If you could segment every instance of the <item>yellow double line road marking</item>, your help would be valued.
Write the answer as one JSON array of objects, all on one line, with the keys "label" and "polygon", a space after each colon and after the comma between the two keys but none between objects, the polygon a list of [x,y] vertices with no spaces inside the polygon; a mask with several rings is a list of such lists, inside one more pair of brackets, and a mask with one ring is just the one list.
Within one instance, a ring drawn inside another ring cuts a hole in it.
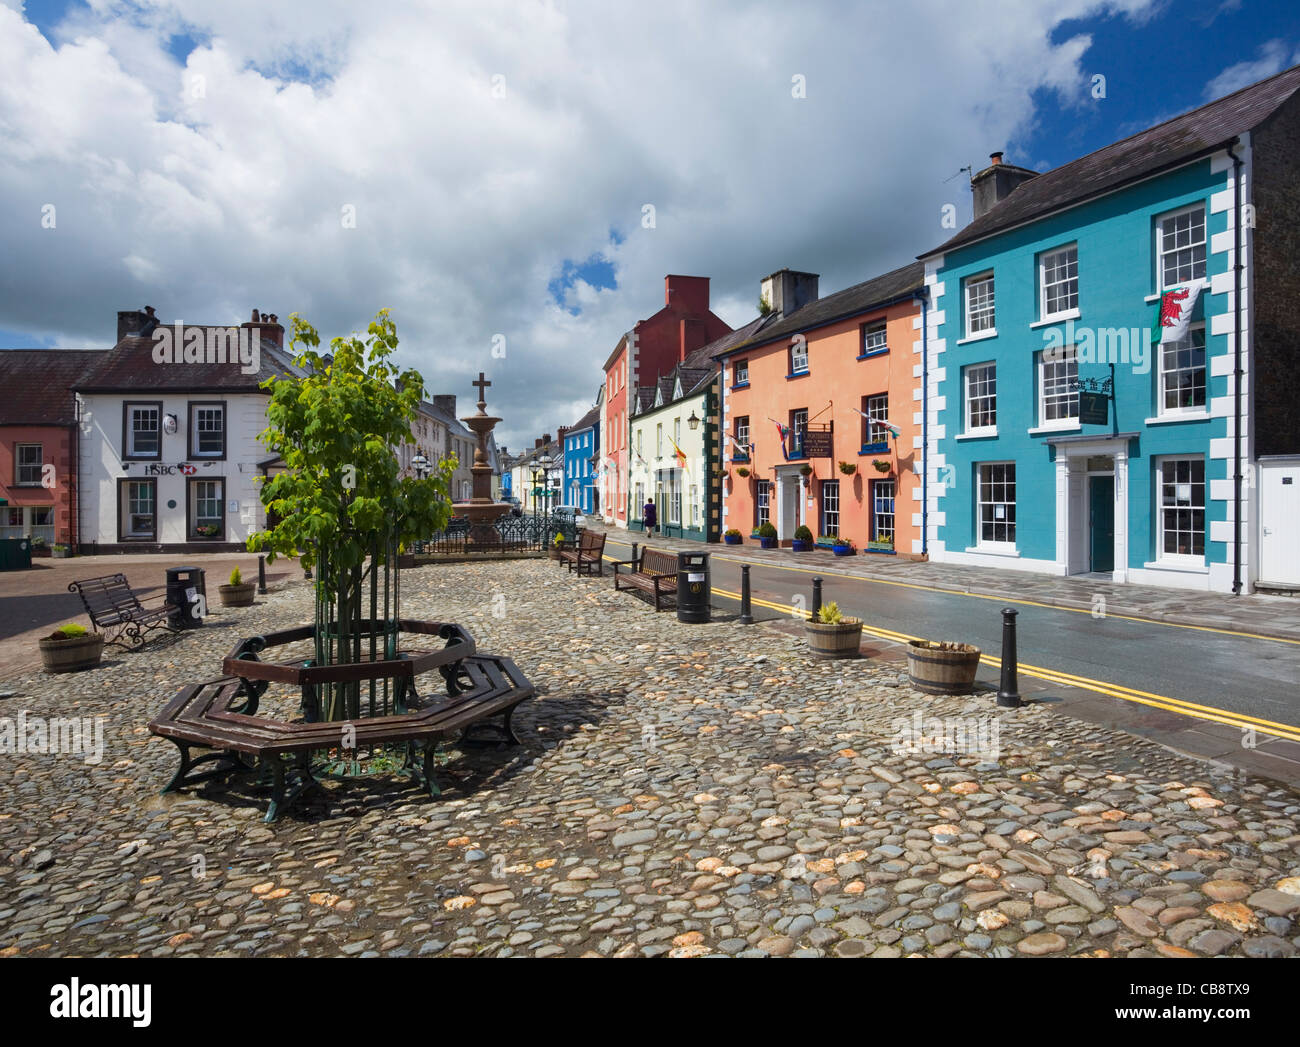
[{"label": "yellow double line road marking", "polygon": [[[1251,729],[1279,738],[1300,742],[1300,728],[1239,713],[1134,689],[1057,670],[1021,663],[1017,664],[1019,673],[1053,683],[1093,692],[1194,718],[1223,724],[1243,730]],[[885,640],[904,644],[920,637],[864,623],[863,632]],[[792,616],[806,614],[805,609],[752,597],[750,603]],[[980,663],[993,668],[1000,668],[1000,660],[984,654]],[[739,601],[740,594],[715,588],[714,593],[725,598]]]},{"label": "yellow double line road marking", "polygon": [[[1062,612],[1093,615],[1092,609],[1069,607],[1000,595],[984,594],[915,583],[871,577],[834,575],[872,584],[886,585],[1024,606],[1038,607]],[[1122,615],[1106,612],[1104,618],[1136,622],[1171,628],[1185,629],[1300,646],[1300,640],[1265,634],[1160,620],[1138,616]],[[712,560],[791,572],[814,576],[819,572],[804,568],[713,554]],[[613,562],[616,558],[606,555],[605,559]]]}]

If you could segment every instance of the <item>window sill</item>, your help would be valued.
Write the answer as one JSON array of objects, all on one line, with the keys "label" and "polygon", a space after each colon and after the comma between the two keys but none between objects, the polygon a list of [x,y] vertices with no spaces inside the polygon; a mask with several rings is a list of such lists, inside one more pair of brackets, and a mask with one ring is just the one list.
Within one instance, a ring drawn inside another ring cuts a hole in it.
[{"label": "window sill", "polygon": [[15,483],[11,486],[16,489],[39,489],[44,486],[38,481],[33,482],[21,482]]},{"label": "window sill", "polygon": [[1209,575],[1209,568],[1204,562],[1203,558],[1189,557],[1184,560],[1172,559],[1164,559],[1145,563],[1144,568],[1150,570],[1158,570]]},{"label": "window sill", "polygon": [[954,437],[957,441],[995,438],[999,435],[996,428],[990,429],[978,429],[958,434]]},{"label": "window sill", "polygon": [[996,337],[998,333],[996,328],[972,334],[970,334],[956,341],[955,345],[962,345],[974,342],[982,341]]},{"label": "window sill", "polygon": [[807,370],[799,372],[792,372],[786,376],[787,381],[802,378],[809,377],[811,372]]},{"label": "window sill", "polygon": [[1080,318],[1080,311],[1076,308],[1064,312],[1047,317],[1031,323],[1028,327],[1032,330],[1047,326],[1072,320],[1076,320]]},{"label": "window sill", "polygon": [[1073,432],[1077,432],[1082,430],[1082,425],[1076,422],[1071,424],[1063,425],[1048,425],[1031,428],[1027,430],[1027,435],[1040,435],[1052,433]]},{"label": "window sill", "polygon": [[1171,424],[1187,422],[1201,422],[1208,421],[1213,417],[1206,412],[1191,412],[1183,414],[1169,414],[1145,419],[1143,423],[1149,426],[1154,425]]},{"label": "window sill", "polygon": [[730,390],[733,391],[749,388],[750,384],[748,381],[741,383],[737,383],[730,386]]},{"label": "window sill", "polygon": [[873,444],[863,445],[860,451],[858,452],[859,456],[881,453],[888,453],[889,449],[888,441]]},{"label": "window sill", "polygon": [[1013,558],[1020,558],[1020,553],[1013,545],[999,544],[968,546],[964,552],[987,555],[1002,556]]},{"label": "window sill", "polygon": [[874,350],[870,352],[859,354],[855,359],[859,361],[878,356],[887,355],[889,352],[889,348],[885,346],[885,348]]}]

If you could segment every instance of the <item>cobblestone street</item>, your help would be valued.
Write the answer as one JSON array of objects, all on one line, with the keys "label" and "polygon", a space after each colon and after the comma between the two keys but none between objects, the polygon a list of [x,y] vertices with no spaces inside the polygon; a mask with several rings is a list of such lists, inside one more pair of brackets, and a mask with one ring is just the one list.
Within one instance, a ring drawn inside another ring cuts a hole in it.
[{"label": "cobblestone street", "polygon": [[[267,797],[252,774],[183,794],[158,795],[175,770],[176,750],[144,726],[183,682],[220,676],[220,658],[239,637],[312,621],[311,588],[296,579],[244,611],[215,608],[205,628],[130,654],[107,655],[101,670],[61,677],[30,674],[0,683],[0,717],[107,716],[104,760],[96,766],[75,755],[4,755],[9,785],[0,821],[0,955],[311,955],[896,956],[900,955],[1291,956],[1300,944],[1300,794],[1262,779],[1210,777],[1211,768],[1119,731],[1070,719],[1043,703],[998,711],[991,695],[934,699],[910,688],[898,662],[814,662],[799,635],[718,615],[712,625],[684,625],[601,579],[578,580],[545,560],[422,568],[402,573],[402,614],[464,623],[484,650],[512,657],[540,691],[514,718],[523,747],[453,750],[440,775],[444,796],[432,801],[400,775],[327,783],[269,826],[262,823]],[[976,754],[937,753],[931,741],[955,725],[980,741]]]}]

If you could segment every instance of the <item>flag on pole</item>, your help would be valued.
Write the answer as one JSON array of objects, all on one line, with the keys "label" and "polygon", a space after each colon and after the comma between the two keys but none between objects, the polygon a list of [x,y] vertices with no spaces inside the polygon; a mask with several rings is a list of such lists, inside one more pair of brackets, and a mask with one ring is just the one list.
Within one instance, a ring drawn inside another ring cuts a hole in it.
[{"label": "flag on pole", "polygon": [[669,440],[673,447],[674,451],[674,456],[677,462],[678,466],[689,474],[686,463],[687,459],[686,455],[675,442],[670,435]]},{"label": "flag on pole", "polygon": [[780,443],[784,459],[789,461],[789,453],[786,441],[790,433],[790,428],[776,420],[769,417],[769,420],[775,424],[778,430]]},{"label": "flag on pole", "polygon": [[1184,286],[1166,291],[1162,294],[1158,306],[1157,317],[1152,336],[1152,344],[1168,344],[1186,337],[1192,314],[1204,284],[1202,280],[1194,280]]},{"label": "flag on pole", "polygon": [[884,419],[875,418],[862,411],[855,407],[849,408],[859,414],[873,426],[883,428],[888,431],[890,437],[896,440],[901,434],[901,429],[892,423]]}]

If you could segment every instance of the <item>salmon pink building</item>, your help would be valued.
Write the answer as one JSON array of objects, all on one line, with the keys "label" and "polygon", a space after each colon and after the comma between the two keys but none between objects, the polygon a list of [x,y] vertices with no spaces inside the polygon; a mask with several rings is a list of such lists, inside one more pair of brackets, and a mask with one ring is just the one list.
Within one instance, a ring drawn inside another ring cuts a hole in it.
[{"label": "salmon pink building", "polygon": [[921,555],[923,448],[921,393],[923,266],[916,263],[820,299],[817,275],[783,270],[763,280],[762,298],[779,318],[764,327],[758,337],[720,352],[723,444],[723,527],[750,536],[764,523],[774,524],[782,545],[789,545],[798,527],[806,526],[823,546],[832,535],[852,540],[859,551]]},{"label": "salmon pink building", "polygon": [[709,310],[709,278],[669,275],[665,279],[665,306],[651,317],[637,322],[620,340],[604,365],[605,379],[602,428],[600,507],[606,524],[628,526],[629,418],[638,386],[653,386],[687,358],[688,354],[731,332],[731,327]]}]

